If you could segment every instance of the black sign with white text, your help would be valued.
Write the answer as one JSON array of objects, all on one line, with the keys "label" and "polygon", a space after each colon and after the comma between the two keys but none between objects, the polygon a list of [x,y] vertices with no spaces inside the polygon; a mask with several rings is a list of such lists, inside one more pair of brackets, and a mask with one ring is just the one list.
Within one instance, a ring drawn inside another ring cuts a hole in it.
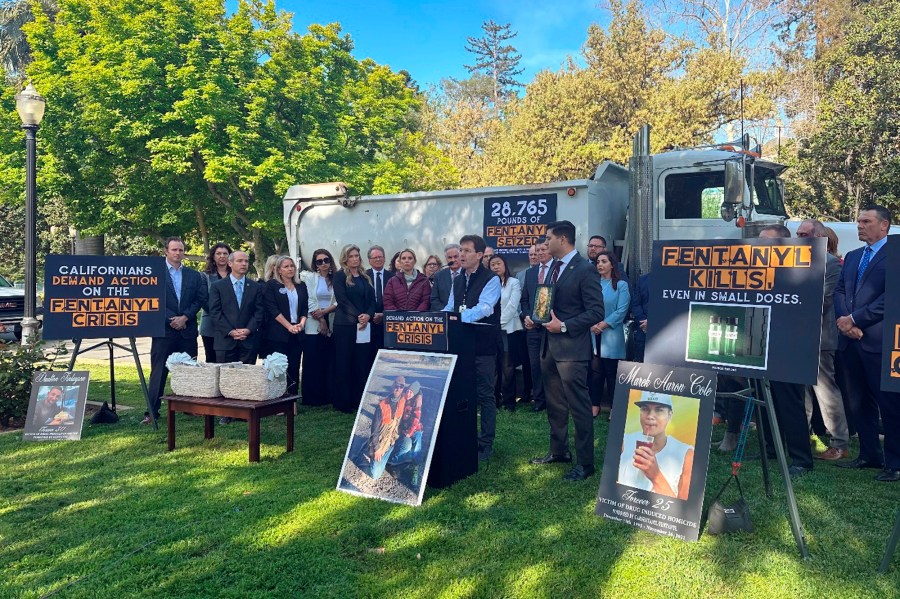
[{"label": "black sign with white text", "polygon": [[484,198],[484,238],[487,245],[496,249],[497,254],[520,254],[527,255],[529,247],[546,235],[546,225],[556,220],[557,204],[557,194],[551,193],[530,195]]},{"label": "black sign with white text", "polygon": [[824,285],[826,240],[822,238],[764,239],[681,241],[656,241],[653,247],[646,354],[646,361],[681,366],[698,366],[729,375],[813,385],[817,381]]},{"label": "black sign with white text", "polygon": [[885,277],[884,312],[883,343],[882,358],[883,362],[881,387],[883,391],[900,392],[900,277],[897,273],[900,269],[900,235],[891,235],[881,251],[885,252],[886,273],[895,273]]},{"label": "black sign with white text", "polygon": [[717,376],[710,371],[620,361],[618,368],[612,416],[595,514],[611,520],[627,523],[640,529],[689,541],[696,541],[699,535],[708,463]]}]

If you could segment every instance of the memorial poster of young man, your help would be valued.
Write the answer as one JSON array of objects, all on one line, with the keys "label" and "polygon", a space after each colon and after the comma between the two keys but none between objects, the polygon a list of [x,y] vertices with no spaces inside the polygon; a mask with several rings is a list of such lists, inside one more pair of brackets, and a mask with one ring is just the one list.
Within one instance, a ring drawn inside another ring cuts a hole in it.
[{"label": "memorial poster of young man", "polygon": [[646,352],[647,362],[707,368],[729,375],[813,385],[817,381],[824,285],[826,240],[822,238],[796,239],[750,239],[654,242]]},{"label": "memorial poster of young man", "polygon": [[23,436],[23,440],[37,441],[54,440],[80,440],[88,390],[90,372],[85,371],[45,371],[34,373],[31,394]]},{"label": "memorial poster of young man", "polygon": [[448,348],[448,312],[425,312],[385,311],[384,316],[384,348],[394,349],[445,352]]},{"label": "memorial poster of young man", "polygon": [[890,235],[886,244],[880,251],[886,252],[886,273],[890,273],[885,278],[883,345],[882,391],[900,392],[900,278],[897,274],[900,269],[900,235]]},{"label": "memorial poster of young man", "polygon": [[553,193],[484,198],[484,240],[487,245],[496,249],[498,254],[516,254],[527,255],[530,247],[546,234],[546,225],[556,220],[557,204],[557,194]]},{"label": "memorial poster of young man", "polygon": [[640,529],[685,540],[696,541],[699,535],[710,446],[717,375],[701,368],[681,368],[621,361],[619,365],[611,422],[595,514],[611,520],[627,523]]},{"label": "memorial poster of young man", "polygon": [[165,260],[161,257],[79,256],[65,255],[47,255],[45,266],[45,284],[43,334],[44,339],[81,339],[127,337],[150,337],[163,335],[165,327],[165,290],[167,282]]}]

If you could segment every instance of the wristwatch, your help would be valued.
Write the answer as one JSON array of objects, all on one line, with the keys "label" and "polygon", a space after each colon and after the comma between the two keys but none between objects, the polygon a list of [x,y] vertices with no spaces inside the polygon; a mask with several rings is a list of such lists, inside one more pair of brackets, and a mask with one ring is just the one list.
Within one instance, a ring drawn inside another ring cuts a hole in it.
[{"label": "wristwatch", "polygon": [[561,322],[560,329],[562,333],[567,333],[567,328],[565,322]]}]

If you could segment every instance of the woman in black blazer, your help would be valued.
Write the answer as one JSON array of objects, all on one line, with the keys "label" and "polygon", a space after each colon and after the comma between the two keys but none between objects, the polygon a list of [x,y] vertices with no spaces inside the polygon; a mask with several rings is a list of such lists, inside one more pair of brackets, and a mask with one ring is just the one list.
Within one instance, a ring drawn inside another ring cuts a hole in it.
[{"label": "woman in black blazer", "polygon": [[337,308],[334,319],[335,361],[335,393],[333,404],[336,409],[348,413],[355,413],[359,406],[371,363],[371,342],[357,343],[358,334],[371,334],[371,327],[369,323],[375,312],[376,306],[374,288],[365,271],[361,266],[360,250],[358,246],[350,244],[342,249],[340,257],[341,270],[335,274],[333,284]]},{"label": "woman in black blazer", "polygon": [[267,279],[264,289],[265,310],[267,318],[262,338],[268,351],[281,353],[287,356],[288,360],[287,380],[288,384],[287,392],[292,395],[297,393],[298,389],[300,363],[305,335],[304,330],[307,318],[308,304],[308,293],[305,285],[297,283],[295,264],[289,256],[278,256],[274,261],[271,277]]}]

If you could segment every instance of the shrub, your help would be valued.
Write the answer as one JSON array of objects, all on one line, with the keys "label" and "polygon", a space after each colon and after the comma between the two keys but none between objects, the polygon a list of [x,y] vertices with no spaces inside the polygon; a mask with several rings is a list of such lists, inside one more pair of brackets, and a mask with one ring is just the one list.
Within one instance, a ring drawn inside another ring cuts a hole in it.
[{"label": "shrub", "polygon": [[39,342],[26,345],[15,343],[0,345],[0,426],[10,426],[10,421],[23,420],[27,412],[31,390],[33,373],[53,369],[56,359],[68,352],[63,345],[53,346],[45,346]]}]

